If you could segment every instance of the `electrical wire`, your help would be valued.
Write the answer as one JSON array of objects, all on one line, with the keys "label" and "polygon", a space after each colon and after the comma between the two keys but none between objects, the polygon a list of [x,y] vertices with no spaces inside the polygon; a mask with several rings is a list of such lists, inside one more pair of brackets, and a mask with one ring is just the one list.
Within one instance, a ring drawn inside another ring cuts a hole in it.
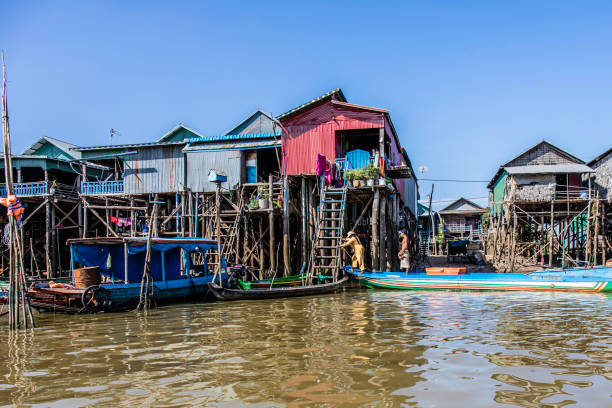
[{"label": "electrical wire", "polygon": [[429,181],[448,182],[453,182],[472,183],[487,183],[491,180],[468,180],[448,179],[430,179],[422,178],[417,180],[422,181]]}]

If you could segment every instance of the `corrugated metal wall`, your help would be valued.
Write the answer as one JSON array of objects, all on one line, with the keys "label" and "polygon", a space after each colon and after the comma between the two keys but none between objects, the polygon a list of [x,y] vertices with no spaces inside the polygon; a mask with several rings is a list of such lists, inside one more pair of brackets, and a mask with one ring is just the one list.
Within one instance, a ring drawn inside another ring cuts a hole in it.
[{"label": "corrugated metal wall", "polygon": [[417,185],[415,179],[409,178],[411,179],[403,179],[404,189],[404,205],[411,211],[413,215],[417,218]]},{"label": "corrugated metal wall", "polygon": [[151,193],[163,193],[180,191],[183,189],[184,175],[184,156],[182,152],[184,145],[145,147],[137,149],[137,154],[126,156],[125,163],[125,181],[124,188],[126,194]]},{"label": "corrugated metal wall", "polygon": [[359,111],[334,106],[330,101],[326,101],[282,122],[288,132],[283,138],[283,145],[288,175],[313,174],[316,168],[316,154],[320,153],[333,160],[336,156],[336,132],[341,130],[379,128],[384,126],[384,119],[382,113],[374,112]]},{"label": "corrugated metal wall", "polygon": [[187,153],[187,185],[190,190],[194,192],[214,192],[216,187],[214,183],[208,181],[207,177],[210,170],[214,169],[222,171],[226,173],[228,178],[228,182],[223,184],[223,188],[231,188],[241,182],[242,170],[244,167],[244,152],[239,150],[227,150],[223,151],[196,151]]}]

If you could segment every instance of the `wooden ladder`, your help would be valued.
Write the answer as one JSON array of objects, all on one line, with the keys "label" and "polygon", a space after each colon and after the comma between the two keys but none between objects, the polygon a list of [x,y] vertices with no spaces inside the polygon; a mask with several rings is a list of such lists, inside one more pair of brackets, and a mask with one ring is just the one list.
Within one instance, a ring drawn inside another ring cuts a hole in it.
[{"label": "wooden ladder", "polygon": [[344,226],[344,219],[346,207],[346,198],[347,192],[346,185],[341,188],[324,187],[321,194],[320,202],[317,212],[317,225],[314,237],[307,270],[310,284],[312,281],[312,276],[330,272],[336,282],[340,268],[341,252],[342,250],[338,247],[341,243]]},{"label": "wooden ladder", "polygon": [[[236,240],[242,219],[244,215],[244,203],[243,196],[241,193],[238,204],[237,210],[226,212],[220,214],[220,237],[215,236],[215,239],[220,240],[223,256],[229,260],[233,259],[237,260],[237,251]],[[218,256],[215,254],[214,258],[209,261],[208,263],[211,268],[217,266],[219,261]]]}]

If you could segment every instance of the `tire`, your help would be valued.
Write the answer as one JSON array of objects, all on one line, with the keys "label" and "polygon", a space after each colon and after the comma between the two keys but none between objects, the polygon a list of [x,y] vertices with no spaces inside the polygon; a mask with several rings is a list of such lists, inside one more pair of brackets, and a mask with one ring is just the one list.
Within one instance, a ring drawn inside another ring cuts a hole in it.
[{"label": "tire", "polygon": [[92,285],[85,289],[86,290],[82,293],[81,300],[83,305],[86,310],[92,313],[95,313],[107,310],[110,303],[109,294],[107,290],[98,285]]}]

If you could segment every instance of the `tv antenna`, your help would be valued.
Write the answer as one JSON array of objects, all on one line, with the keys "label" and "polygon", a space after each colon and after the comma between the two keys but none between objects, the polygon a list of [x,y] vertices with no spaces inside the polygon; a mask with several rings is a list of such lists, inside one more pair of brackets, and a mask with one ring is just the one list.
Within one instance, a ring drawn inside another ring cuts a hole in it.
[{"label": "tv antenna", "polygon": [[113,137],[115,135],[120,136],[121,134],[121,132],[112,128],[110,130],[110,145],[112,145]]}]

